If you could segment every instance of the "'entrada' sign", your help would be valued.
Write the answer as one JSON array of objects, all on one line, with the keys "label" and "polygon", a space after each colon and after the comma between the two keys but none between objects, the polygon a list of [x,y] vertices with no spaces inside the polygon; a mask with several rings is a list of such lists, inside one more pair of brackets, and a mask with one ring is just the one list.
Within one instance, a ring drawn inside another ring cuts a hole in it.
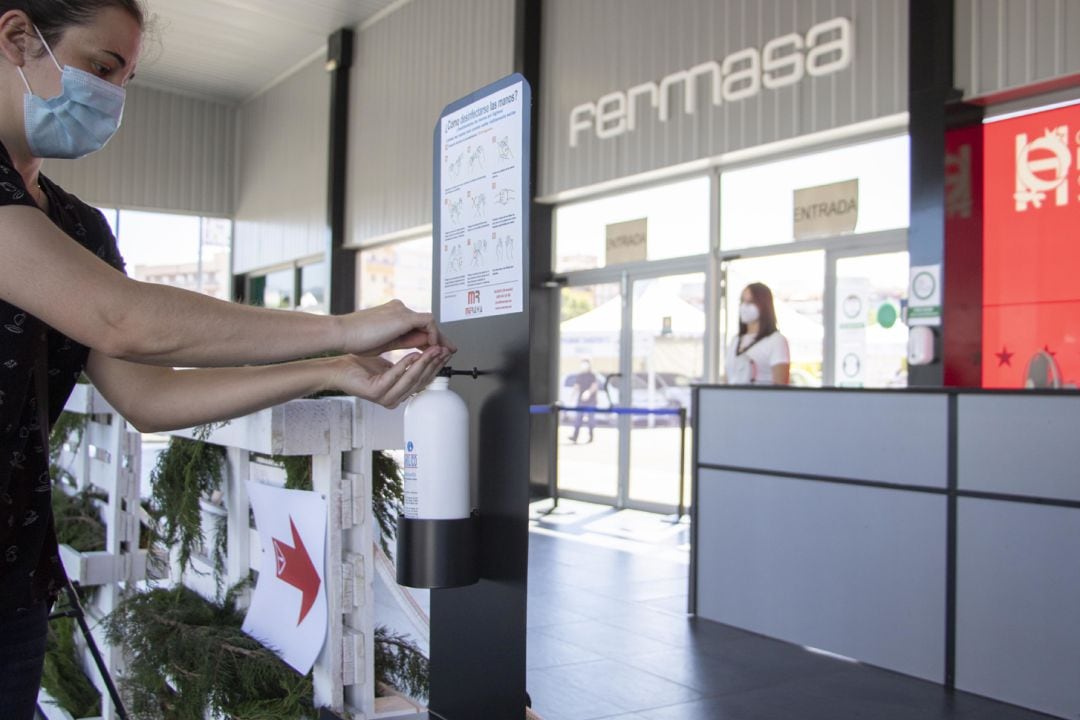
[{"label": "'entrada' sign", "polygon": [[776,89],[798,83],[807,75],[815,77],[839,72],[850,65],[853,52],[853,34],[851,20],[839,17],[812,26],[805,35],[791,33],[769,40],[762,49],[746,48],[727,55],[721,62],[710,61],[667,75],[658,83],[651,81],[604,95],[594,102],[587,102],[572,108],[569,118],[569,140],[571,148],[577,146],[580,133],[592,128],[599,139],[614,138],[636,129],[637,114],[643,96],[647,107],[655,110],[660,121],[665,122],[669,119],[672,87],[682,86],[684,113],[693,115],[697,108],[697,84],[702,77],[710,81],[712,106],[746,99],[759,94],[762,88]]}]

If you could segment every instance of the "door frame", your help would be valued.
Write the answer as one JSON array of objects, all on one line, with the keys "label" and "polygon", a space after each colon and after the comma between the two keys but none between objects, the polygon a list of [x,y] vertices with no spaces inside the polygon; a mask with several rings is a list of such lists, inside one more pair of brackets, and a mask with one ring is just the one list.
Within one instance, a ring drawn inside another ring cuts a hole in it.
[{"label": "door frame", "polygon": [[908,250],[908,232],[907,227],[874,232],[837,236],[765,246],[717,252],[717,289],[716,318],[712,324],[716,326],[715,343],[711,348],[716,357],[712,381],[719,382],[719,361],[730,339],[726,320],[728,316],[727,305],[728,263],[739,260],[763,258],[819,250],[825,253],[825,271],[823,291],[823,319],[824,327],[822,363],[822,384],[829,387],[833,381],[833,357],[835,353],[835,311],[836,259]]},{"label": "door frame", "polygon": [[866,244],[831,247],[826,250],[824,308],[823,320],[825,325],[823,356],[823,386],[835,386],[836,316],[837,261],[843,259],[908,251],[907,230],[901,230],[874,234],[884,236],[875,238],[873,243]]},{"label": "door frame", "polygon": [[[619,370],[623,378],[632,378],[633,348],[633,286],[635,282],[673,276],[702,273],[705,277],[706,322],[702,360],[707,382],[710,378],[709,349],[715,346],[717,310],[716,283],[712,282],[716,264],[712,261],[713,253],[687,257],[629,264],[592,270],[577,271],[561,276],[560,287],[577,287],[618,283],[622,300],[619,348]],[[576,491],[559,489],[559,497],[613,506],[616,510],[631,509],[667,514],[675,513],[678,505],[635,501],[630,498],[630,446],[632,429],[630,416],[620,415],[615,417],[618,436],[616,496],[612,497]],[[552,387],[561,388],[560,372],[561,334],[558,341],[552,344],[553,370]],[[561,317],[562,292],[559,296],[559,311],[556,317]],[[558,467],[555,472],[558,484]]]}]

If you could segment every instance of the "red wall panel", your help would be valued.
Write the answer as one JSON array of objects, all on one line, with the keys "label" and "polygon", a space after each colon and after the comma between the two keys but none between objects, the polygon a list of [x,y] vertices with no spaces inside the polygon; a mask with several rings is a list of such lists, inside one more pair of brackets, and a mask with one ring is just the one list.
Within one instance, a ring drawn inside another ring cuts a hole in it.
[{"label": "red wall panel", "polygon": [[991,123],[984,125],[984,255],[982,380],[985,387],[1024,387],[1026,365],[1035,354],[1046,349],[1056,361],[1065,382],[1080,382],[1080,106],[1071,106]]}]

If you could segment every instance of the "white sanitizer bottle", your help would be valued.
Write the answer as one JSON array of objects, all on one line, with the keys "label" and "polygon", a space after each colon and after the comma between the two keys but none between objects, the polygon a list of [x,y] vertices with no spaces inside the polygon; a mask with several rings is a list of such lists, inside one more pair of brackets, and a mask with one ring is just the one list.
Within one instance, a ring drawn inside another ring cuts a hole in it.
[{"label": "white sanitizer bottle", "polygon": [[407,401],[404,413],[405,460],[404,467],[404,517],[411,519],[462,519],[470,517],[471,508],[469,472],[469,426],[468,409],[463,399],[449,388],[449,377],[439,376],[423,391]]}]

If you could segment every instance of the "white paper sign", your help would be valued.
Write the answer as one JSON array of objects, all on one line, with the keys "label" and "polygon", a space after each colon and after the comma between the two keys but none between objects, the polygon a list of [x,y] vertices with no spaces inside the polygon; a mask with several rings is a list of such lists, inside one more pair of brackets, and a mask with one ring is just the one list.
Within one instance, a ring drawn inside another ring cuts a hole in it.
[{"label": "white paper sign", "polygon": [[639,262],[647,260],[648,223],[647,217],[623,222],[610,224],[605,227],[606,245],[606,264],[611,265],[632,262]]},{"label": "white paper sign", "polygon": [[939,326],[941,322],[942,301],[941,296],[941,268],[939,264],[923,266],[911,266],[910,271],[910,280],[908,301],[907,322],[908,326],[924,325]]},{"label": "white paper sign", "polygon": [[515,313],[523,311],[524,273],[522,250],[524,204],[528,199],[522,184],[522,138],[523,118],[528,109],[524,103],[523,83],[517,82],[441,118],[442,154],[440,172],[441,204],[439,237],[441,322],[446,322]]},{"label": "white paper sign", "polygon": [[841,387],[862,387],[865,383],[865,368],[867,360],[867,326],[868,322],[871,284],[867,278],[842,277],[837,281],[835,319],[835,346],[834,371],[835,385]]},{"label": "white paper sign", "polygon": [[324,561],[327,515],[327,504],[322,496],[314,492],[282,489],[248,480],[247,485],[262,548],[258,582],[242,630],[272,649],[289,665],[303,675],[310,671],[325,641],[328,615],[324,578]]}]

